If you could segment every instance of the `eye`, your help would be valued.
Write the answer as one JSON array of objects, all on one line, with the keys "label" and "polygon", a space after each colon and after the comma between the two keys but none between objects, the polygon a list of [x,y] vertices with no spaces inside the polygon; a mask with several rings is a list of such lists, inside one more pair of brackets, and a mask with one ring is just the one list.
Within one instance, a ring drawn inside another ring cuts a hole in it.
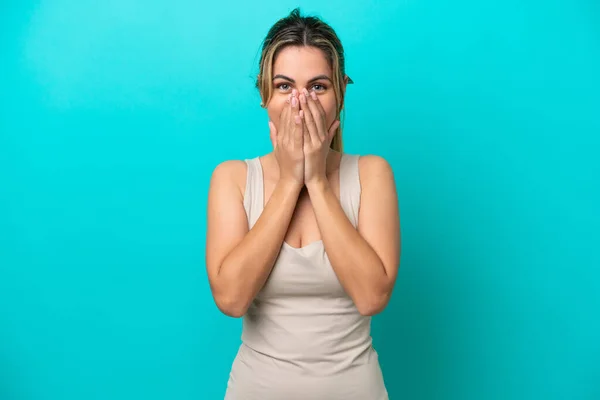
[{"label": "eye", "polygon": [[324,91],[328,88],[325,85],[321,84],[314,84],[312,87],[315,91],[320,92]]},{"label": "eye", "polygon": [[286,83],[280,83],[275,85],[276,88],[282,91],[286,91],[290,90],[290,85]]}]

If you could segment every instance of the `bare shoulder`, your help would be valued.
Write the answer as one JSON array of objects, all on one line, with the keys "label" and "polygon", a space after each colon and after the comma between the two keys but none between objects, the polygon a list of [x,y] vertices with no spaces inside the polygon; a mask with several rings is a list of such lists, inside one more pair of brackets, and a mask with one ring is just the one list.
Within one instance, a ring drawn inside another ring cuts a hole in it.
[{"label": "bare shoulder", "polygon": [[213,173],[213,178],[221,179],[225,178],[229,178],[238,179],[246,174],[247,169],[247,165],[245,161],[241,160],[227,160],[220,163],[214,168]]},{"label": "bare shoulder", "polygon": [[246,183],[247,165],[245,161],[241,160],[227,160],[218,164],[214,169],[211,178],[211,187],[218,185],[233,185],[239,188],[241,194]]},{"label": "bare shoulder", "polygon": [[362,187],[369,186],[369,184],[381,183],[382,180],[390,180],[393,182],[394,177],[392,168],[389,162],[381,156],[377,155],[361,155],[359,159],[359,173]]}]

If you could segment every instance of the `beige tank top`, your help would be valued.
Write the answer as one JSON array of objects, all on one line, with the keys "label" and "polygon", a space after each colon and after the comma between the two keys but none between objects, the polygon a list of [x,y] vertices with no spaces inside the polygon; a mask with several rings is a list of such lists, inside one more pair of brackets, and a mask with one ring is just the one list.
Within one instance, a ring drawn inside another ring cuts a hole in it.
[{"label": "beige tank top", "polygon": [[[346,293],[333,270],[322,243],[321,239],[297,249],[284,242],[267,282],[255,298],[243,319],[242,344],[233,364],[228,384],[226,399],[230,400],[308,399],[380,400],[388,398],[376,353],[372,346],[370,331],[371,317],[360,315],[351,299]],[[358,155],[343,154],[340,163],[340,203],[351,223],[357,227],[361,190],[358,167]],[[262,167],[258,157],[246,160],[248,167],[244,203],[250,229],[254,226],[264,207],[264,188]]]}]

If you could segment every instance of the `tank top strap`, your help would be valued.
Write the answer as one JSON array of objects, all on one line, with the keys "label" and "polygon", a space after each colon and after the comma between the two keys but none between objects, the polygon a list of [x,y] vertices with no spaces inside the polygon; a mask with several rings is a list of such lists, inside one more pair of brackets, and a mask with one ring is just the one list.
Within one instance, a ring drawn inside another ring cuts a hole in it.
[{"label": "tank top strap", "polygon": [[261,163],[259,157],[249,159],[245,159],[247,166],[247,171],[246,184],[244,196],[244,206],[248,220],[249,230],[253,227],[263,210],[264,204],[264,193],[263,172]]},{"label": "tank top strap", "polygon": [[358,217],[360,205],[361,189],[359,170],[359,155],[349,154],[342,153],[339,172],[340,178],[340,202],[342,207],[353,226],[356,228],[358,227]]}]

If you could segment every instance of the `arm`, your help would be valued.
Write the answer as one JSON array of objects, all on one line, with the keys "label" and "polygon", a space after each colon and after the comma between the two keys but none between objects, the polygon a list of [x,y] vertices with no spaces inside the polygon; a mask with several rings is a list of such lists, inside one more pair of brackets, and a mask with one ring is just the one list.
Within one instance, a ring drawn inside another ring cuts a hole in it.
[{"label": "arm", "polygon": [[245,314],[252,301],[264,284],[270,273],[279,252],[291,219],[302,186],[282,180],[277,184],[261,215],[252,229],[248,230],[247,216],[243,206],[243,195],[239,178],[245,174],[246,169],[243,161],[226,161],[215,168],[211,180],[208,199],[208,225],[206,249],[206,263],[211,290],[217,306],[224,314],[234,317],[239,317]]},{"label": "arm", "polygon": [[355,304],[360,313],[364,315],[373,315],[382,311],[389,301],[398,271],[400,254],[400,235],[398,203],[393,173],[389,165],[383,158],[375,156],[364,156],[359,159],[362,188],[358,228],[356,230],[345,214],[327,179],[322,179],[307,185],[308,190],[325,247],[333,268],[342,285]]}]

